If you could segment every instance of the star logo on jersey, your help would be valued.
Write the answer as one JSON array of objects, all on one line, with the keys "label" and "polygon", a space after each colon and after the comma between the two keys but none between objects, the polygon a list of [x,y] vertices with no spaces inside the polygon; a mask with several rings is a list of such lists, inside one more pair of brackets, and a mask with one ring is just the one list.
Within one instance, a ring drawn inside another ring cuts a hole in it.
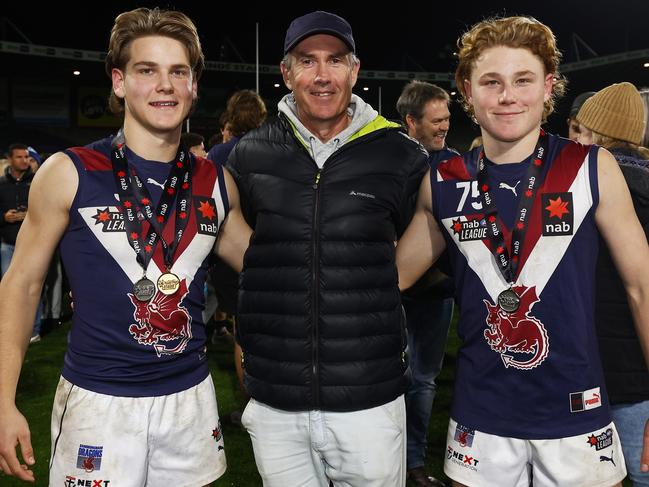
[{"label": "star logo on jersey", "polygon": [[549,339],[544,324],[531,314],[531,309],[534,304],[540,301],[536,294],[535,287],[515,286],[511,289],[520,297],[520,304],[518,309],[511,313],[502,310],[499,304],[494,305],[483,299],[487,309],[487,316],[486,321],[488,328],[484,330],[484,336],[491,349],[499,354],[506,368],[512,367],[522,370],[528,370],[539,366],[545,359],[549,352]]},{"label": "star logo on jersey", "polygon": [[572,235],[574,231],[573,216],[573,204],[572,193],[567,192],[563,193],[542,193],[541,200],[543,210],[542,215],[542,234],[545,236],[559,236]]},{"label": "star logo on jersey", "polygon": [[462,242],[466,241],[479,240],[485,239],[487,230],[485,220],[483,219],[461,219],[464,217],[460,217],[453,220],[450,227],[453,231],[455,235],[458,235],[458,240]]},{"label": "star logo on jersey", "polygon": [[95,221],[95,225],[102,224],[102,232],[124,232],[124,226],[123,215],[118,211],[111,211],[109,207],[102,209],[96,209],[96,214],[91,216]]},{"label": "star logo on jersey", "polygon": [[197,231],[199,234],[216,236],[218,232],[218,218],[216,204],[213,198],[209,197],[193,197],[193,206],[195,211],[197,226]]}]

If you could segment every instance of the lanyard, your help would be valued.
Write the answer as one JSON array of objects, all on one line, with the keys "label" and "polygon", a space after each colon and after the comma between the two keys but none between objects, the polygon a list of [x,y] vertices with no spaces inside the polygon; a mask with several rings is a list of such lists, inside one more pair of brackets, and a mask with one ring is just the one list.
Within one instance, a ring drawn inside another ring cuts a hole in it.
[{"label": "lanyard", "polygon": [[520,197],[518,209],[516,213],[517,217],[512,231],[511,248],[511,256],[503,237],[503,233],[498,221],[498,209],[488,181],[484,150],[480,152],[477,177],[479,190],[485,212],[485,217],[487,224],[487,234],[490,244],[490,250],[496,261],[498,267],[505,280],[512,286],[517,276],[520,258],[528,227],[526,223],[532,209],[537,191],[541,184],[540,178],[544,160],[547,150],[547,136],[542,129],[535,150],[535,157],[530,163],[525,179],[526,184]]},{"label": "lanyard", "polygon": [[[146,271],[158,240],[162,245],[165,264],[167,271],[171,268],[175,251],[181,239],[189,218],[191,201],[191,174],[190,170],[191,160],[188,151],[180,144],[171,171],[164,185],[163,191],[156,209],[152,209],[150,193],[144,185],[133,166],[129,166],[124,149],[124,133],[121,129],[112,142],[111,159],[114,176],[116,183],[129,244],[135,252],[137,261],[146,276]],[[175,229],[173,242],[167,243],[162,235],[164,227],[169,218],[174,200],[176,201]],[[142,235],[142,220],[148,221],[150,225],[146,237]]]}]

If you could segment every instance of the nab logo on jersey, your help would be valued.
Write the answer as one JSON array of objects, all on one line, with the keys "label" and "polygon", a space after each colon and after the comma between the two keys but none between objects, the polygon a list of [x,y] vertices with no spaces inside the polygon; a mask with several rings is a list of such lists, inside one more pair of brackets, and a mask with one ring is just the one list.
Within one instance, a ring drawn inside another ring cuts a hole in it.
[{"label": "nab logo on jersey", "polygon": [[193,205],[195,210],[197,226],[197,233],[207,235],[216,236],[218,232],[218,222],[216,204],[214,199],[210,197],[193,197]]},{"label": "nab logo on jersey", "polygon": [[542,211],[542,236],[559,236],[572,235],[574,230],[573,219],[573,204],[572,193],[567,192],[563,193],[544,193],[541,195]]}]

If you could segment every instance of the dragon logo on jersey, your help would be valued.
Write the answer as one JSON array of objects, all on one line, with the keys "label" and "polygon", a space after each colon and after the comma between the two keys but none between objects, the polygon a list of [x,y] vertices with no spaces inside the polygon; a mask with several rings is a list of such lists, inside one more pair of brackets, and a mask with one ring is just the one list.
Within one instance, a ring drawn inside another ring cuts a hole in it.
[{"label": "dragon logo on jersey", "polygon": [[[510,313],[503,311],[498,304],[494,305],[483,299],[488,311],[486,321],[489,328],[484,331],[484,336],[491,349],[499,353],[505,366],[524,370],[536,367],[544,361],[549,351],[549,339],[544,325],[536,318],[530,314],[531,306],[540,301],[536,294],[535,286],[530,287],[520,286],[514,286],[513,289],[521,298],[520,306],[517,311]],[[527,355],[532,354],[531,358],[525,360],[523,354]]]},{"label": "dragon logo on jersey", "polygon": [[191,318],[185,307],[181,307],[180,304],[188,293],[186,280],[182,278],[180,288],[174,294],[166,295],[157,290],[153,298],[147,302],[139,301],[133,294],[127,293],[135,308],[133,316],[137,323],[129,325],[129,332],[139,344],[153,346],[158,356],[182,353],[192,336],[191,329]]}]

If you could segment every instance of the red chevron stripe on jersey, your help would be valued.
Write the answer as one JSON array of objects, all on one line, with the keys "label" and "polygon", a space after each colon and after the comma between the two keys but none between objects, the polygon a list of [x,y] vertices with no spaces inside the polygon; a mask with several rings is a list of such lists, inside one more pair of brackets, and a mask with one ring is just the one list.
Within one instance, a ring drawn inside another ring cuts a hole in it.
[{"label": "red chevron stripe on jersey", "polygon": [[112,170],[112,166],[110,158],[94,150],[84,147],[76,147],[68,149],[68,150],[76,154],[84,166],[87,171],[107,171]]}]

